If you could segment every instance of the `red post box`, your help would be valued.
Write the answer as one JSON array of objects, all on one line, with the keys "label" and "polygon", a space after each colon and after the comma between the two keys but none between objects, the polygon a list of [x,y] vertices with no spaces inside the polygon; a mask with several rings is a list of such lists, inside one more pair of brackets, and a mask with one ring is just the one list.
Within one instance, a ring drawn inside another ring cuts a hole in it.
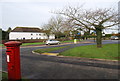
[{"label": "red post box", "polygon": [[6,49],[7,58],[8,72],[8,79],[11,80],[20,80],[21,78],[20,64],[20,45],[23,43],[15,41],[9,41],[11,42],[7,42],[3,45],[5,45],[7,50]]}]

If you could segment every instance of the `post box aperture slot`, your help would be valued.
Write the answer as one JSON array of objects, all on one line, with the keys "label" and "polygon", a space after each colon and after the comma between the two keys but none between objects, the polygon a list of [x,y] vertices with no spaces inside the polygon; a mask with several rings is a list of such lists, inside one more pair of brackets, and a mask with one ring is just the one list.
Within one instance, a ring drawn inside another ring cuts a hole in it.
[{"label": "post box aperture slot", "polygon": [[7,55],[7,62],[10,62],[10,55]]},{"label": "post box aperture slot", "polygon": [[14,47],[12,46],[6,46],[9,47]]},{"label": "post box aperture slot", "polygon": [[7,62],[14,63],[14,52],[12,50],[8,50],[6,51],[7,55]]},{"label": "post box aperture slot", "polygon": [[10,51],[6,50],[8,51],[5,52],[12,52]]},{"label": "post box aperture slot", "polygon": [[10,57],[11,51],[7,50],[6,53],[7,51],[7,62],[10,62]]}]

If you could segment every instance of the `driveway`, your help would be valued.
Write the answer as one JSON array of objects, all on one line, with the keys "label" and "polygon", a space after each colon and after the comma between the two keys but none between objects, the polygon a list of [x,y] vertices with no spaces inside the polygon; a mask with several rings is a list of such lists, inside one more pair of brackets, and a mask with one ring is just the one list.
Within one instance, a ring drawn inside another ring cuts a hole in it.
[{"label": "driveway", "polygon": [[[56,47],[54,46],[47,46],[42,47],[31,47],[21,48],[21,65],[22,77],[26,79],[118,79],[118,62],[116,61],[109,61],[97,60],[82,58],[75,58],[61,57],[47,56],[35,54],[32,53],[32,50],[38,49],[52,47]],[[3,49],[2,52],[2,59],[3,71],[5,71],[7,70],[6,63],[6,58],[5,49]],[[104,41],[105,44],[110,43],[117,43],[117,41]],[[76,46],[85,45],[91,45],[89,44],[76,44]],[[66,44],[69,45],[74,45],[72,44]],[[94,42],[93,44],[95,44]]]}]

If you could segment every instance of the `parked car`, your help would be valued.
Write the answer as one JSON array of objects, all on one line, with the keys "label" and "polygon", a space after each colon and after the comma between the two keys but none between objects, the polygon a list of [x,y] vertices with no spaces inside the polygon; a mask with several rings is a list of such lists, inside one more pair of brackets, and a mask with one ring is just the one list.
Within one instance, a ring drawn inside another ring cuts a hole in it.
[{"label": "parked car", "polygon": [[117,36],[111,36],[111,40],[119,40],[119,37]]},{"label": "parked car", "polygon": [[56,44],[60,44],[60,41],[55,40],[51,39],[50,39],[46,41],[46,45]]}]

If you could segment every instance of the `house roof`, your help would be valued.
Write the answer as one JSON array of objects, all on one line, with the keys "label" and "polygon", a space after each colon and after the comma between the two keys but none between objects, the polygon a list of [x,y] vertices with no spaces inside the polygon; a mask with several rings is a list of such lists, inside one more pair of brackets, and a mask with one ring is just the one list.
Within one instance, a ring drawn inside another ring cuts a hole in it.
[{"label": "house roof", "polygon": [[45,31],[38,28],[28,27],[18,27],[14,28],[11,32],[40,32],[45,33]]}]

